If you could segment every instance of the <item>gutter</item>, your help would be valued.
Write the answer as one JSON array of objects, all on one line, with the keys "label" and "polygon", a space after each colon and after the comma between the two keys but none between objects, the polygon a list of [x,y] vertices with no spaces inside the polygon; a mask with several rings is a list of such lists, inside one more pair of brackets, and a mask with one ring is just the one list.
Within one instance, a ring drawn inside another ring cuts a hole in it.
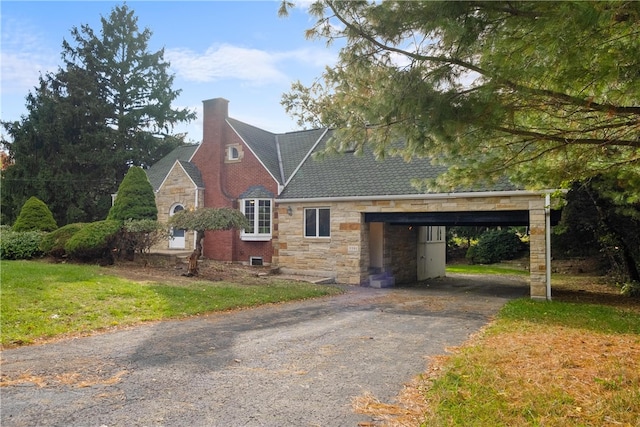
[{"label": "gutter", "polygon": [[276,198],[276,203],[322,202],[362,201],[391,200],[437,200],[463,198],[507,197],[522,196],[546,196],[559,191],[554,189],[547,189],[538,191],[524,190],[496,191],[468,192],[456,192],[425,194],[382,195],[360,196],[319,197],[315,198]]}]

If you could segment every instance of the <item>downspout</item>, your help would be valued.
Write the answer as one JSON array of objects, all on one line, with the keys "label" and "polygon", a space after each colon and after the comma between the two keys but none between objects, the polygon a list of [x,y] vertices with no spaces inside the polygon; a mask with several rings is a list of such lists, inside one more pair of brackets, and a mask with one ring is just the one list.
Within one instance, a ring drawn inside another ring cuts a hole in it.
[{"label": "downspout", "polygon": [[549,302],[551,299],[551,206],[550,195],[548,192],[545,196],[545,241],[546,246],[545,250],[546,278],[546,298]]},{"label": "downspout", "polygon": [[[194,210],[199,208],[199,191],[200,189],[197,185],[195,188],[194,206]],[[194,229],[193,233],[194,241],[194,245],[193,249],[195,250],[197,247],[197,242],[198,234]]]}]

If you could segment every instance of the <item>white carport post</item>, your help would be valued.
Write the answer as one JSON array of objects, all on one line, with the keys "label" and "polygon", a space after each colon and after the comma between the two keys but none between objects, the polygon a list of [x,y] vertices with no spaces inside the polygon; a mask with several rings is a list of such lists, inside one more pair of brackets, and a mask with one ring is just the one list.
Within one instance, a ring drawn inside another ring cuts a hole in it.
[{"label": "white carport post", "polygon": [[546,246],[545,250],[546,264],[546,299],[550,301],[551,299],[551,202],[550,195],[548,192],[545,196],[545,234]]}]

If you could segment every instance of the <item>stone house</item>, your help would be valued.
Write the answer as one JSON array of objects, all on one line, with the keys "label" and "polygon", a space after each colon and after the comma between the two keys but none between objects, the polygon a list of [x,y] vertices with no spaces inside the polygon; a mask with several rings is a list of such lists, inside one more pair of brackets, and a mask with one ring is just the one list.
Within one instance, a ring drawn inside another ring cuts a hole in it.
[{"label": "stone house", "polygon": [[[204,130],[202,144],[179,147],[148,170],[149,179],[156,193],[159,220],[166,220],[177,211],[205,206],[239,208],[253,224],[249,230],[207,232],[204,242],[203,256],[210,259],[278,267],[282,272],[331,278],[340,283],[377,286],[420,280],[445,275],[445,227],[455,225],[526,225],[530,232],[530,285],[532,298],[550,298],[549,240],[550,220],[549,191],[530,191],[517,188],[506,182],[487,189],[449,193],[424,193],[411,186],[411,179],[437,176],[445,170],[426,159],[417,159],[407,162],[397,156],[378,161],[371,151],[320,156],[313,154],[323,151],[332,135],[330,128],[275,134],[228,117],[228,100],[218,98],[204,101]],[[164,244],[163,249],[194,249],[194,235],[173,229],[173,238]]]}]

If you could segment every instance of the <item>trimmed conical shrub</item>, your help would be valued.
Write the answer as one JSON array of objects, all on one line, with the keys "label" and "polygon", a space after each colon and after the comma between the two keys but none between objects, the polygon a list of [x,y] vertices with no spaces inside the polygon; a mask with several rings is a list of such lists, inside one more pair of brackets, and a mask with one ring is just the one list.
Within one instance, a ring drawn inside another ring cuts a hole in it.
[{"label": "trimmed conical shrub", "polygon": [[107,217],[108,220],[117,220],[122,221],[130,219],[135,220],[145,220],[143,219],[157,220],[157,210],[154,192],[146,174],[142,168],[138,167],[131,167],[127,173],[119,187],[117,195]]},{"label": "trimmed conical shrub", "polygon": [[21,209],[20,213],[13,226],[13,231],[52,231],[58,228],[57,224],[51,212],[46,204],[42,201],[34,196],[31,196],[25,203]]}]

